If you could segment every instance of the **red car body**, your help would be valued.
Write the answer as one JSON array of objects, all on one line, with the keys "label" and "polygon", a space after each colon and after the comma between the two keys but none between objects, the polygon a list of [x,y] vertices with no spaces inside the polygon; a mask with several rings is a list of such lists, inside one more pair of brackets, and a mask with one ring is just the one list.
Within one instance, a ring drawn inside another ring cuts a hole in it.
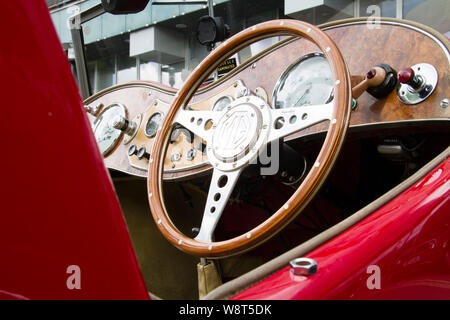
[{"label": "red car body", "polygon": [[[3,122],[6,145],[2,156],[3,178],[0,232],[0,299],[149,299],[115,191],[91,130],[76,84],[54,28],[44,1],[15,0],[2,2],[0,13],[3,36],[3,46],[0,54],[2,102],[6,118]],[[449,197],[450,160],[446,159],[410,188],[381,208],[344,232],[306,255],[316,260],[320,271],[311,277],[293,276],[288,266],[246,290],[235,295],[232,299],[389,299],[393,298],[430,299],[450,299],[450,206]],[[81,290],[68,290],[69,265],[80,265],[82,279]],[[382,290],[366,285],[372,275],[372,265],[379,267]]]}]

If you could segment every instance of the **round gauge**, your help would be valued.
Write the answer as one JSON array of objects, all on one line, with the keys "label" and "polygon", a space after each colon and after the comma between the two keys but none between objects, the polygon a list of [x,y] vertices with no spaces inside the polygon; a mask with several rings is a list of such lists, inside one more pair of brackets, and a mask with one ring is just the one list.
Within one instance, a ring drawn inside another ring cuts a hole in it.
[{"label": "round gauge", "polygon": [[96,140],[100,150],[103,156],[107,155],[116,145],[120,139],[123,133],[122,131],[114,128],[113,125],[113,121],[117,116],[121,116],[126,119],[126,111],[124,106],[120,104],[116,103],[110,105],[103,109],[99,116],[95,120],[93,124],[93,129]]},{"label": "round gauge", "polygon": [[229,96],[224,96],[220,98],[214,103],[213,110],[214,111],[221,111],[226,107],[232,102],[232,98]]},{"label": "round gauge", "polygon": [[149,138],[153,138],[156,134],[158,130],[163,118],[163,114],[159,112],[157,112],[153,114],[148,120],[145,127],[145,133]]},{"label": "round gauge", "polygon": [[304,56],[285,71],[278,81],[273,94],[273,106],[278,109],[283,108],[295,107],[324,104],[330,101],[333,96],[333,79],[328,62],[322,53],[312,53]]}]

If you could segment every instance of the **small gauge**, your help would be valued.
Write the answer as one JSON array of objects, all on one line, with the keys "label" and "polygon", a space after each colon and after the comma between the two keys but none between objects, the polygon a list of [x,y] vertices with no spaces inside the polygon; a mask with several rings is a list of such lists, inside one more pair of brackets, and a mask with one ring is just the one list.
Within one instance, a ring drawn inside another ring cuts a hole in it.
[{"label": "small gauge", "polygon": [[145,127],[145,133],[149,138],[153,138],[156,134],[159,128],[163,118],[163,114],[161,112],[157,112],[153,114],[148,120]]},{"label": "small gauge", "polygon": [[120,116],[126,119],[126,111],[124,106],[118,103],[115,103],[110,105],[103,109],[103,110],[95,120],[93,124],[93,129],[96,140],[100,150],[103,156],[107,155],[116,145],[124,132],[118,130],[113,127],[113,121],[116,117]]},{"label": "small gauge", "polygon": [[213,111],[221,111],[231,103],[233,99],[229,96],[222,96],[224,97],[219,98],[215,103],[213,107]]}]

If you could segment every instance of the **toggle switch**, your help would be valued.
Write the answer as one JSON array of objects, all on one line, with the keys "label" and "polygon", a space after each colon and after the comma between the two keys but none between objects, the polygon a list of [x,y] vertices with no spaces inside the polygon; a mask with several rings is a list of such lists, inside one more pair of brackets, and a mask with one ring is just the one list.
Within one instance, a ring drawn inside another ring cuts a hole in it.
[{"label": "toggle switch", "polygon": [[367,72],[363,80],[352,89],[352,98],[357,99],[366,91],[374,97],[378,99],[384,98],[390,94],[395,88],[397,84],[396,71],[386,64],[381,63],[376,65]]},{"label": "toggle switch", "polygon": [[438,79],[438,74],[436,69],[431,64],[421,63],[422,64],[417,64],[399,71],[398,76],[398,82],[397,94],[400,101],[409,105],[420,103],[429,97],[436,87]]}]

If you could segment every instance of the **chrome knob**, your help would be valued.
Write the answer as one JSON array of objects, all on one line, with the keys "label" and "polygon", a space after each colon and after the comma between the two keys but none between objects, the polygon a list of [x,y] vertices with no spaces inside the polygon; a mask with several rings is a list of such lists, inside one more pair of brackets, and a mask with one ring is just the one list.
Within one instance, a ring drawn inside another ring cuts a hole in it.
[{"label": "chrome knob", "polygon": [[128,150],[128,156],[130,156],[130,157],[137,154],[138,152],[137,146],[135,145],[131,145]]},{"label": "chrome knob", "polygon": [[137,152],[136,155],[139,160],[141,160],[145,158],[145,159],[149,160],[150,158],[150,154],[147,152],[145,147],[141,147]]},{"label": "chrome knob", "polygon": [[136,129],[136,124],[133,122],[126,119],[125,117],[119,115],[112,119],[112,125],[114,128],[122,131],[129,135],[133,135]]}]

